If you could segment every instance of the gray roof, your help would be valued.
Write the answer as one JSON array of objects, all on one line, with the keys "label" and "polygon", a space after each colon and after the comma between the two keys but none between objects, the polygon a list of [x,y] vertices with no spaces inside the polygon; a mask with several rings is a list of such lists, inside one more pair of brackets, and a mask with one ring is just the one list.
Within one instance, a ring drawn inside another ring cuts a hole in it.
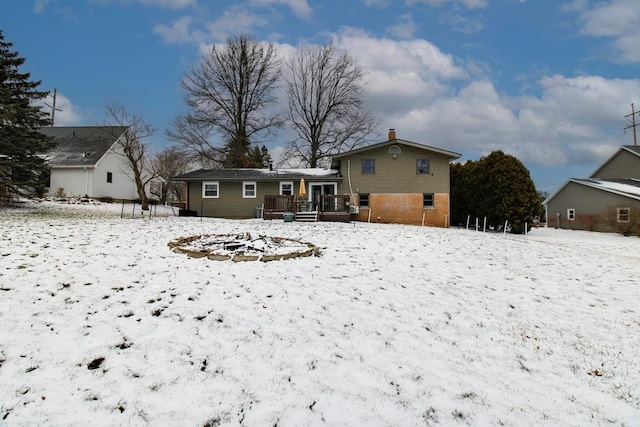
[{"label": "gray roof", "polygon": [[244,181],[248,180],[263,181],[271,181],[294,180],[304,179],[310,181],[339,181],[342,179],[337,170],[315,168],[303,169],[251,169],[240,168],[236,169],[202,169],[174,177],[176,180],[185,181],[203,181],[207,180],[228,181]]},{"label": "gray roof", "polygon": [[461,154],[454,152],[430,146],[401,139],[394,139],[390,140],[345,152],[334,155],[333,159],[337,160],[348,155],[360,153],[379,148],[396,144],[401,144],[441,154],[453,159],[457,159],[461,157]]},{"label": "gray roof", "polygon": [[640,179],[631,178],[629,179],[603,179],[591,178],[583,179],[571,178],[561,187],[555,192],[543,201],[544,205],[548,204],[555,196],[571,182],[589,187],[609,193],[615,194],[637,200],[640,200]]},{"label": "gray roof", "polygon": [[84,126],[80,127],[51,127],[41,128],[40,132],[50,137],[52,137],[56,145],[53,149],[46,153],[49,165],[55,167],[94,166],[113,145],[126,129],[126,127],[118,126]]},{"label": "gray roof", "polygon": [[623,146],[623,147],[630,151],[634,152],[635,154],[640,155],[640,146],[628,145]]}]

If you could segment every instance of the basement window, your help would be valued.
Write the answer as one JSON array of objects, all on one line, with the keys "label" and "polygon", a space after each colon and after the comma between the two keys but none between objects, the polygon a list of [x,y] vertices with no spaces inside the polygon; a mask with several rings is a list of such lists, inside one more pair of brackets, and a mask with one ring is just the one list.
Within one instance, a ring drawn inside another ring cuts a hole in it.
[{"label": "basement window", "polygon": [[567,212],[567,219],[571,221],[575,220],[575,209],[568,209]]},{"label": "basement window", "polygon": [[630,222],[630,208],[617,208],[617,222],[624,223],[626,223]]},{"label": "basement window", "polygon": [[360,193],[359,196],[359,206],[362,207],[369,207],[369,193]]},{"label": "basement window", "polygon": [[434,194],[432,193],[424,193],[423,196],[423,207],[426,208],[433,208],[434,206]]}]

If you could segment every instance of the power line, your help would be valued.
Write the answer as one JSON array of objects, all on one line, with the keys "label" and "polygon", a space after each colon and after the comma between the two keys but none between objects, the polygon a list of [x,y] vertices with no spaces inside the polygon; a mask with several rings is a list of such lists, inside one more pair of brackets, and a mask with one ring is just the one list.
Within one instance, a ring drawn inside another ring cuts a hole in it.
[{"label": "power line", "polygon": [[54,125],[55,117],[55,111],[58,111],[62,112],[63,110],[56,107],[57,89],[54,89],[53,96],[53,104],[52,106],[48,104],[45,102],[44,104],[52,110],[51,115],[51,127],[55,126]]},{"label": "power line", "polygon": [[631,107],[632,113],[624,117],[630,120],[631,124],[625,127],[624,130],[632,128],[633,134],[634,146],[638,145],[637,144],[636,128],[639,124],[636,123],[635,115],[640,113],[640,111],[636,112],[634,109],[634,105],[632,102]]}]

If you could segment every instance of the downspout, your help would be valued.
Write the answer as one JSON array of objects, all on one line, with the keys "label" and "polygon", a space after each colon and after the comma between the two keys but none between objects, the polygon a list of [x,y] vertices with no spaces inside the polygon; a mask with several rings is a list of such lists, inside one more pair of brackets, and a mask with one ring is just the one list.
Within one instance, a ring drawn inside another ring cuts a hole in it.
[{"label": "downspout", "polygon": [[355,207],[355,204],[356,206],[355,199],[352,187],[350,171],[350,160],[347,160],[347,167],[348,165],[347,171],[349,186],[350,193],[351,199],[351,201]]},{"label": "downspout", "polygon": [[84,167],[85,173],[85,195],[89,196],[88,192],[89,186],[89,171],[87,167],[86,166]]}]

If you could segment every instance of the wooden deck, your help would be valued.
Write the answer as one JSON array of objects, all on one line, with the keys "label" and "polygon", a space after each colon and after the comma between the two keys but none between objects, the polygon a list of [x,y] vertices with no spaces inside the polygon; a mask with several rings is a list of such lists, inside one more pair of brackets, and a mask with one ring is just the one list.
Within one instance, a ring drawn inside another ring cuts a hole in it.
[{"label": "wooden deck", "polygon": [[293,213],[295,221],[313,222],[318,221],[347,222],[351,220],[350,208],[349,203],[350,195],[321,195],[315,206],[315,210],[311,210],[307,199],[301,200],[296,195],[267,195],[264,200],[263,219],[284,219],[284,213]]}]

